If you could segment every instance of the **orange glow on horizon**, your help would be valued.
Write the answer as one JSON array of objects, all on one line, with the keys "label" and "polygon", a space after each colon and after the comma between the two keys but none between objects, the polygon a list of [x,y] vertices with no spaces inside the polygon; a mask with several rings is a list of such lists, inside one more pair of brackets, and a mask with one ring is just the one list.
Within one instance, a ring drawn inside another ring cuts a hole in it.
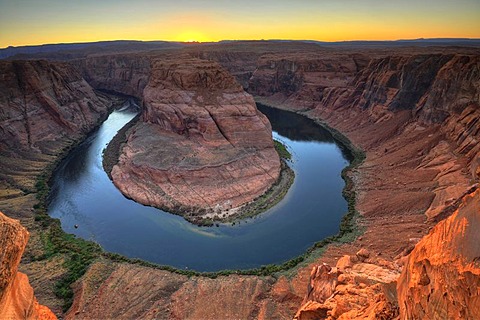
[{"label": "orange glow on horizon", "polygon": [[201,33],[196,31],[185,31],[174,37],[174,41],[185,42],[191,42],[189,43],[196,42],[207,42],[211,41],[208,37]]},{"label": "orange glow on horizon", "polygon": [[318,2],[299,0],[294,2],[278,0],[253,1],[245,0],[245,3],[205,1],[199,2],[184,0],[175,3],[160,1],[139,0],[135,5],[127,1],[117,0],[114,7],[88,0],[73,4],[67,1],[49,0],[56,4],[44,8],[34,1],[27,1],[23,8],[20,2],[4,0],[0,14],[0,47],[57,43],[89,42],[111,40],[158,40],[188,42],[214,42],[222,40],[249,40],[272,39],[334,41],[363,40],[388,40],[430,38],[480,38],[480,3],[475,0],[458,0],[454,4],[446,0],[441,0],[434,6],[427,0],[406,0],[402,3],[385,2],[377,0],[341,1],[325,0]]}]

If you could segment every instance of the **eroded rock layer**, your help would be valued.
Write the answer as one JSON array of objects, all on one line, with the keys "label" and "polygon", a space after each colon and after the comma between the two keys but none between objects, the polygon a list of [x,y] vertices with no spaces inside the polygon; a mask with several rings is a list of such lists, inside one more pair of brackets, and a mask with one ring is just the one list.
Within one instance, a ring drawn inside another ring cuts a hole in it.
[{"label": "eroded rock layer", "polygon": [[480,235],[478,231],[480,227],[480,188],[478,190],[464,197],[460,206],[451,216],[437,224],[416,246],[409,256],[398,282],[398,301],[403,319],[480,319],[480,297],[479,293],[480,283]]},{"label": "eroded rock layer", "polygon": [[17,271],[20,260],[23,253],[29,237],[28,231],[16,220],[10,219],[0,212],[0,246],[1,250],[0,259],[0,319],[57,319],[55,315],[46,307],[38,303],[34,295],[33,288],[30,286],[28,278],[25,274]]},{"label": "eroded rock layer", "polygon": [[54,156],[61,150],[69,144],[87,133],[104,118],[107,113],[109,104],[106,100],[97,94],[75,69],[65,63],[54,63],[43,61],[0,61],[0,153],[0,171],[1,183],[8,192],[5,196],[16,194],[18,189],[33,191],[33,182],[46,164],[49,156]]},{"label": "eroded rock layer", "polygon": [[[55,297],[52,279],[59,279],[64,271],[61,258],[50,263],[29,260],[33,256],[41,257],[44,253],[41,248],[43,243],[41,238],[47,231],[43,226],[39,226],[34,219],[35,211],[33,207],[38,201],[39,196],[34,192],[39,191],[45,192],[46,176],[46,169],[58,160],[59,156],[88,133],[106,117],[113,102],[107,96],[95,92],[76,70],[66,63],[56,63],[44,61],[0,61],[0,210],[21,221],[29,230],[31,237],[27,252],[28,270],[23,269],[29,276],[36,293],[43,304],[47,303],[56,312],[61,314],[61,301]],[[18,281],[24,284],[25,276],[18,274]],[[31,276],[33,270],[42,276]],[[43,175],[42,181],[38,178]]]},{"label": "eroded rock layer", "polygon": [[143,93],[144,110],[140,122],[132,128],[118,164],[114,166],[111,175],[115,184],[123,193],[141,203],[176,211],[208,211],[227,215],[236,208],[253,200],[267,191],[279,177],[280,163],[278,155],[273,147],[271,127],[267,118],[257,110],[254,100],[225,70],[215,63],[196,59],[160,60],[152,62],[152,73]]}]

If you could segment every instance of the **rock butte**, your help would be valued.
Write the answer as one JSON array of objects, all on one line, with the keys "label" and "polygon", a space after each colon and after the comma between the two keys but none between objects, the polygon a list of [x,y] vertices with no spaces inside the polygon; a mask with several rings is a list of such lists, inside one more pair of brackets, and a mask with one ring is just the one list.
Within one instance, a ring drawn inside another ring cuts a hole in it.
[{"label": "rock butte", "polygon": [[151,62],[149,81],[143,91],[143,102],[144,108],[140,121],[130,130],[118,164],[113,167],[111,174],[113,182],[126,195],[141,203],[173,211],[183,215],[193,215],[225,217],[235,213],[238,208],[262,195],[278,180],[280,172],[280,159],[273,145],[271,127],[267,118],[257,110],[253,97],[245,92],[230,74],[216,63],[192,58],[169,60],[155,60]]},{"label": "rock butte", "polygon": [[[29,61],[25,62],[0,61],[1,70],[14,70],[13,63],[36,72],[4,72],[0,82],[1,130],[11,136],[0,135],[2,187],[0,208],[10,216],[18,218],[30,229],[32,245],[26,251],[27,256],[37,257],[41,246],[41,224],[33,221],[32,205],[36,202],[34,194],[25,191],[33,190],[35,179],[69,141],[80,139],[84,131],[94,127],[105,114],[112,102],[91,88],[113,90],[142,98],[154,62],[184,56],[216,61],[232,74],[258,100],[278,107],[298,111],[338,129],[366,153],[366,161],[349,173],[355,184],[356,206],[360,214],[358,223],[366,231],[351,243],[330,245],[320,257],[315,257],[291,271],[292,276],[220,276],[215,279],[188,277],[156,269],[98,258],[75,286],[74,304],[65,315],[60,308],[61,302],[53,295],[54,282],[63,275],[62,257],[45,261],[26,259],[19,267],[29,276],[39,301],[66,318],[136,318],[195,319],[218,318],[301,319],[324,318],[447,318],[478,317],[478,294],[473,290],[480,278],[478,260],[479,241],[473,230],[478,229],[480,199],[475,184],[480,180],[480,50],[476,48],[442,47],[378,49],[321,47],[314,44],[265,42],[237,42],[224,44],[193,46],[175,51],[111,55],[95,55],[66,63]],[[37,134],[48,149],[38,147],[41,143],[28,143],[27,126],[33,122],[52,134]],[[71,124],[70,108],[79,110],[84,127]]]}]

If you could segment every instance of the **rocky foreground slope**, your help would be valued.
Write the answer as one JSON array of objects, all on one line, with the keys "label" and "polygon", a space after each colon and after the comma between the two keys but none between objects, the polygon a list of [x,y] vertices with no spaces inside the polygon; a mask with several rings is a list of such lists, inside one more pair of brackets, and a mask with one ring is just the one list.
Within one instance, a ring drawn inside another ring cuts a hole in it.
[{"label": "rocky foreground slope", "polygon": [[[371,256],[369,250],[363,249],[353,255],[347,255],[339,259],[335,267],[325,264],[312,268],[307,294],[295,317],[299,320],[315,319],[476,319],[480,317],[479,310],[480,298],[477,292],[480,285],[480,264],[479,260],[480,250],[478,228],[480,221],[480,188],[462,197],[458,208],[451,216],[437,224],[415,247],[411,253],[401,261],[389,262],[381,258]],[[404,264],[402,272],[400,264]]]},{"label": "rocky foreground slope", "polygon": [[34,291],[30,284],[26,275],[17,271],[20,260],[23,253],[29,237],[28,231],[16,220],[10,219],[0,212],[0,247],[2,251],[0,257],[0,319],[57,319],[48,307],[39,304],[34,295]]},{"label": "rocky foreground slope", "polygon": [[252,97],[244,91],[234,78],[215,63],[196,59],[160,60],[152,62],[151,73],[148,83],[143,92],[143,110],[140,122],[131,129],[117,165],[113,167],[111,174],[114,183],[124,194],[138,202],[186,214],[206,216],[210,214],[222,217],[234,214],[237,208],[264,194],[280,176],[280,161],[273,145],[271,127],[267,118],[258,111]]},{"label": "rocky foreground slope", "polygon": [[[469,284],[478,283],[479,276],[477,260],[479,243],[471,232],[477,220],[479,199],[472,186],[479,181],[480,53],[477,49],[437,48],[382,50],[304,49],[297,53],[262,44],[262,49],[243,47],[242,54],[230,54],[227,48],[202,53],[200,48],[189,55],[215,60],[242,77],[241,82],[260,101],[279,107],[298,111],[338,129],[366,153],[366,160],[349,174],[355,185],[356,207],[360,214],[357,225],[365,232],[350,243],[329,245],[321,255],[314,253],[309,260],[289,272],[263,276],[220,276],[214,279],[183,276],[160,270],[101,258],[91,265],[84,277],[75,284],[75,302],[66,315],[70,318],[149,318],[182,319],[231,318],[289,319],[293,317],[322,318],[427,318],[436,316],[476,318],[477,294]],[[145,88],[149,81],[140,80],[143,66],[130,68],[129,58],[121,57],[91,57],[86,63],[109,71],[115,78],[108,80],[111,91],[126,85],[133,94],[139,88]],[[37,262],[26,262],[23,266],[41,300],[56,304],[46,288],[56,280],[35,266]],[[0,203],[9,215],[32,217],[27,204],[33,205],[33,198],[22,207],[12,205],[18,199],[12,195]],[[81,73],[93,84],[94,69]],[[462,280],[448,276],[451,272],[466,279]],[[438,247],[435,241],[451,240]],[[246,85],[245,75],[252,73]]]}]

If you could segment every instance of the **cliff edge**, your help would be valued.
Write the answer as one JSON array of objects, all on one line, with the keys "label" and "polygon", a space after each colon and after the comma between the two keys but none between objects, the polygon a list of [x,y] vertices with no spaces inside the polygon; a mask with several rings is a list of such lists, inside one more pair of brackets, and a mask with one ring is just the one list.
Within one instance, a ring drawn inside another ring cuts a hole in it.
[{"label": "cliff edge", "polygon": [[0,246],[1,250],[0,255],[0,319],[43,319],[48,320],[53,319],[57,319],[50,309],[38,303],[34,295],[33,288],[30,286],[28,278],[25,274],[17,271],[20,260],[23,253],[29,237],[28,231],[20,224],[18,220],[10,219],[0,212]]}]

